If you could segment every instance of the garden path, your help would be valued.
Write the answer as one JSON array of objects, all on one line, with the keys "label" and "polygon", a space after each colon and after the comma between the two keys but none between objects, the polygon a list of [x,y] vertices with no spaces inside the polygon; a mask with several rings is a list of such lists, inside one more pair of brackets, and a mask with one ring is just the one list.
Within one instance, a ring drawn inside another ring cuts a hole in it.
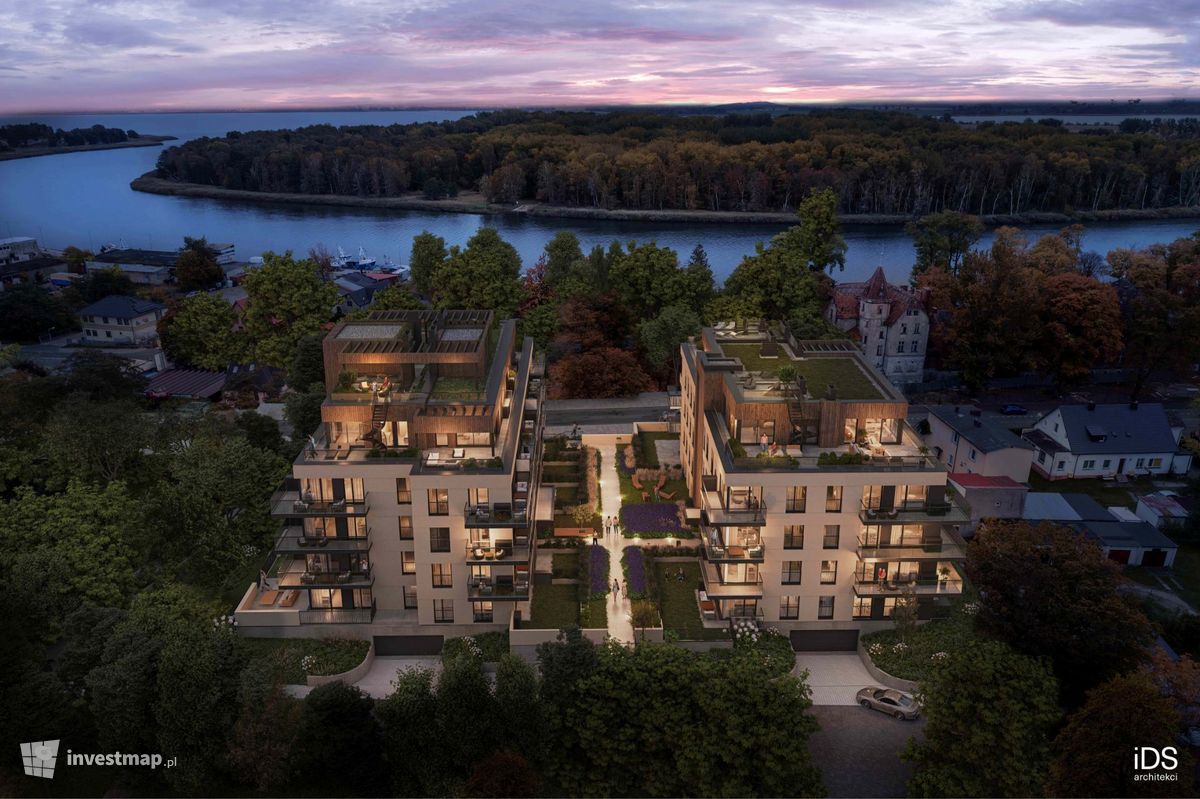
[{"label": "garden path", "polygon": [[[625,591],[621,562],[622,550],[628,543],[619,530],[603,535],[601,541],[610,554],[610,586],[614,578],[623,582],[621,595],[609,595],[607,611],[609,636],[623,643],[631,644],[635,641],[631,618],[631,605]],[[603,505],[601,513],[602,518],[619,517],[622,500],[617,470],[618,452],[616,445],[606,444],[597,447],[601,457],[600,491]]]}]

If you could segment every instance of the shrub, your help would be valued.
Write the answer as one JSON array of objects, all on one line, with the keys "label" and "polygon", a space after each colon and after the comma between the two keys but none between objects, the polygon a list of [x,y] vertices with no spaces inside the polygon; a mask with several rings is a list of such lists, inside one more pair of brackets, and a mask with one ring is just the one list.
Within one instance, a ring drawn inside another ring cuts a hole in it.
[{"label": "shrub", "polygon": [[861,465],[870,461],[870,456],[859,453],[841,453],[823,452],[818,455],[817,466],[832,466],[855,465]]},{"label": "shrub", "polygon": [[622,506],[620,513],[621,522],[627,534],[643,537],[660,537],[677,536],[684,537],[676,504],[672,503],[643,503]]},{"label": "shrub", "polygon": [[639,600],[648,598],[648,586],[645,556],[640,546],[626,546],[623,550],[622,564],[626,583],[625,589],[630,600]]},{"label": "shrub", "polygon": [[508,631],[493,631],[475,635],[449,639],[444,642],[441,655],[443,664],[462,654],[469,654],[485,662],[498,662],[502,656],[509,651]]},{"label": "shrub", "polygon": [[730,437],[728,440],[728,447],[732,456],[735,458],[743,458],[747,456],[747,452],[743,444],[734,437]]},{"label": "shrub", "polygon": [[590,545],[588,549],[587,557],[580,560],[580,587],[585,592],[581,597],[581,601],[592,599],[602,599],[607,596],[610,586],[608,581],[610,564],[610,557],[607,549],[598,545]]},{"label": "shrub", "polygon": [[759,658],[773,674],[781,676],[790,673],[795,664],[795,653],[789,637],[774,629],[759,630],[753,622],[747,621],[743,623],[735,623],[734,651],[737,656]]}]

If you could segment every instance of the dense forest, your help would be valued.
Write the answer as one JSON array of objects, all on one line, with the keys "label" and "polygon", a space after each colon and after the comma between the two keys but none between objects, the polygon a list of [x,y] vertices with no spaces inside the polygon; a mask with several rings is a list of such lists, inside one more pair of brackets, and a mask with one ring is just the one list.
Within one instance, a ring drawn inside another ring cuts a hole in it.
[{"label": "dense forest", "polygon": [[168,180],[261,192],[393,197],[420,190],[442,197],[444,185],[479,191],[490,201],[506,204],[530,199],[554,205],[615,209],[786,212],[816,188],[834,188],[843,214],[920,214],[948,210],[984,215],[1200,206],[1200,140],[1194,127],[1153,125],[1137,130],[1069,130],[1056,120],[968,126],[905,113],[838,110],[789,115],[755,114],[683,117],[652,112],[487,112],[452,122],[386,126],[314,126],[292,131],[230,132],[224,139],[200,138],[164,151],[158,162],[157,176]]},{"label": "dense forest", "polygon": [[0,151],[7,151],[23,147],[43,146],[48,147],[72,146],[120,143],[139,136],[136,131],[105,127],[97,124],[87,128],[77,128],[70,130],[57,129],[41,123],[23,123],[0,126]]}]

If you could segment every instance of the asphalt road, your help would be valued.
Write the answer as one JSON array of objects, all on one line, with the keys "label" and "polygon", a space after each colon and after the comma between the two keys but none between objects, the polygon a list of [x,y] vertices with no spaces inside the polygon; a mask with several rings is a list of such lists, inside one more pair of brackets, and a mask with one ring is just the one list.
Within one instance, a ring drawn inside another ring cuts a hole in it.
[{"label": "asphalt road", "polygon": [[634,422],[656,422],[662,420],[662,416],[669,408],[668,395],[664,392],[640,394],[637,398],[600,400],[551,400],[546,403],[546,423],[551,426],[572,425],[610,425],[619,424],[630,425]]},{"label": "asphalt road", "polygon": [[822,727],[810,740],[810,749],[815,763],[821,768],[829,797],[906,797],[905,785],[912,772],[911,765],[899,759],[911,736],[920,735],[924,721],[900,721],[858,706],[813,706],[811,711]]}]

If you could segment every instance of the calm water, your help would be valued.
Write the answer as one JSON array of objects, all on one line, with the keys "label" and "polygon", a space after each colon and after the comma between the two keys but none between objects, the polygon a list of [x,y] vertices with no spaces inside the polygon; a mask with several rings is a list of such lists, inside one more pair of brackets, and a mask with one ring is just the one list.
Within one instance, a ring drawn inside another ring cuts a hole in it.
[{"label": "calm water", "polygon": [[[109,241],[135,247],[167,249],[179,247],[185,234],[234,243],[241,259],[269,250],[305,252],[317,242],[355,254],[361,245],[372,257],[406,263],[412,237],[423,230],[433,231],[451,243],[464,243],[481,224],[493,225],[517,248],[527,266],[533,263],[547,240],[558,230],[574,230],[585,246],[635,239],[672,247],[685,258],[696,244],[704,244],[717,277],[722,280],[757,243],[770,237],[783,226],[759,225],[712,225],[533,219],[520,215],[484,215],[290,206],[160,196],[131,191],[128,181],[152,169],[160,149],[151,147],[69,154],[0,162],[0,236],[30,235],[52,249],[74,244],[94,249]],[[187,139],[239,130],[291,128],[311,124],[383,124],[454,119],[473,112],[464,109],[385,112],[295,112],[84,115],[0,118],[0,124],[11,121],[42,121],[63,129],[98,124]],[[898,228],[866,227],[845,230],[849,248],[843,280],[863,279],[881,262],[892,281],[907,281],[913,257],[911,240]],[[1087,232],[1085,247],[1102,252],[1116,247],[1141,246],[1190,234],[1200,221],[1098,224]],[[1028,227],[1031,237],[1056,230],[1057,226]]]}]

